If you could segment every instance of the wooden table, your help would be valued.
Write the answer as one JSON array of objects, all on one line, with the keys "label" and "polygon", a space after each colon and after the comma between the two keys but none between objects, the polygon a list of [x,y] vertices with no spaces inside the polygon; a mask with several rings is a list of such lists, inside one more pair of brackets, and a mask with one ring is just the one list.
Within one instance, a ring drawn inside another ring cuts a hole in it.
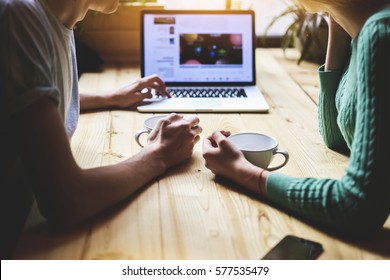
[{"label": "wooden table", "polygon": [[[272,247],[288,233],[323,243],[324,252],[319,259],[390,259],[390,218],[384,228],[372,241],[350,241],[320,230],[292,217],[247,193],[243,193],[215,181],[214,176],[205,166],[201,153],[201,144],[197,143],[193,158],[189,162],[173,170],[120,205],[106,212],[86,225],[68,232],[52,232],[34,206],[14,254],[16,259],[259,259]],[[265,132],[277,138],[281,147],[290,152],[290,162],[278,171],[287,175],[341,178],[348,161],[346,157],[329,150],[324,144],[318,132],[316,94],[318,90],[317,65],[306,63],[298,67],[293,59],[284,59],[281,50],[271,50],[257,49],[257,81],[271,107],[269,114],[199,114],[204,131],[201,137],[206,137],[215,130],[226,129],[233,132],[252,131]],[[143,120],[151,115],[125,110],[88,113],[81,116],[79,126],[72,140],[72,149],[80,165],[84,167],[92,167],[117,163],[140,150],[133,138],[135,131],[142,127]],[[120,86],[139,76],[139,67],[106,67],[102,73],[83,75],[80,80],[81,90],[102,90]],[[298,54],[291,52],[287,56],[295,58]]]}]

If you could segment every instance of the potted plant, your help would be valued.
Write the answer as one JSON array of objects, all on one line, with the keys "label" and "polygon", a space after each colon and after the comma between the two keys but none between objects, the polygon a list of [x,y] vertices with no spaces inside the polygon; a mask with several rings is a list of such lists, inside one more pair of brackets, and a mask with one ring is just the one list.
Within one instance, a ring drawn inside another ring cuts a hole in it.
[{"label": "potted plant", "polygon": [[328,34],[328,27],[326,15],[322,13],[308,13],[303,8],[296,4],[287,5],[287,8],[281,13],[273,18],[266,28],[263,37],[263,43],[266,44],[266,38],[268,30],[280,19],[286,17],[292,17],[292,23],[287,28],[281,40],[281,47],[285,54],[285,50],[289,47],[295,47],[299,50],[301,54],[298,60],[298,65],[304,59],[320,63],[324,61],[326,53]]},{"label": "potted plant", "polygon": [[155,0],[121,0],[116,12],[111,14],[106,14],[89,11],[83,20],[77,26],[75,34],[78,40],[89,48],[96,52],[105,63],[139,63],[140,37],[140,13],[142,9],[163,9],[164,7]]}]

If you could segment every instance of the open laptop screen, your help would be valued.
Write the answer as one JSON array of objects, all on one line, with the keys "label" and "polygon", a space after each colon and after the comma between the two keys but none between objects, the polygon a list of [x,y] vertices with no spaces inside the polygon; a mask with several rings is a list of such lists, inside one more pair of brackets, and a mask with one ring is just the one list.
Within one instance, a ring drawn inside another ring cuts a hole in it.
[{"label": "open laptop screen", "polygon": [[168,84],[194,84],[198,83],[205,84],[209,83],[216,84],[255,84],[254,53],[254,20],[252,11],[143,11],[142,18],[142,36],[141,40],[142,46],[142,54],[141,67],[143,76],[158,74]]}]

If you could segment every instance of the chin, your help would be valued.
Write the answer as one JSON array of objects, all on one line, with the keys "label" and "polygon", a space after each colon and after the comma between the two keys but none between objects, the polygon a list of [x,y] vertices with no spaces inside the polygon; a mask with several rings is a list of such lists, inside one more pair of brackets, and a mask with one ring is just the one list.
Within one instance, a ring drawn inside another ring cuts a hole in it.
[{"label": "chin", "polygon": [[116,1],[112,1],[112,4],[101,11],[103,13],[109,14],[113,13],[117,10],[119,5],[119,1],[118,0]]},{"label": "chin", "polygon": [[118,5],[116,5],[103,11],[104,13],[109,14],[113,13],[118,9]]}]

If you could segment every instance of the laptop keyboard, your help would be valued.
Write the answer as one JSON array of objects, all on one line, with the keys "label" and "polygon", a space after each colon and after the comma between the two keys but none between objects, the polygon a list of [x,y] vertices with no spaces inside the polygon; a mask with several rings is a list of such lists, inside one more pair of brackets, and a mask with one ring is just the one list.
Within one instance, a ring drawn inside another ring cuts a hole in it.
[{"label": "laptop keyboard", "polygon": [[214,98],[246,98],[247,96],[244,89],[240,88],[168,88],[168,90],[173,97],[184,98],[209,98],[207,97]]}]

